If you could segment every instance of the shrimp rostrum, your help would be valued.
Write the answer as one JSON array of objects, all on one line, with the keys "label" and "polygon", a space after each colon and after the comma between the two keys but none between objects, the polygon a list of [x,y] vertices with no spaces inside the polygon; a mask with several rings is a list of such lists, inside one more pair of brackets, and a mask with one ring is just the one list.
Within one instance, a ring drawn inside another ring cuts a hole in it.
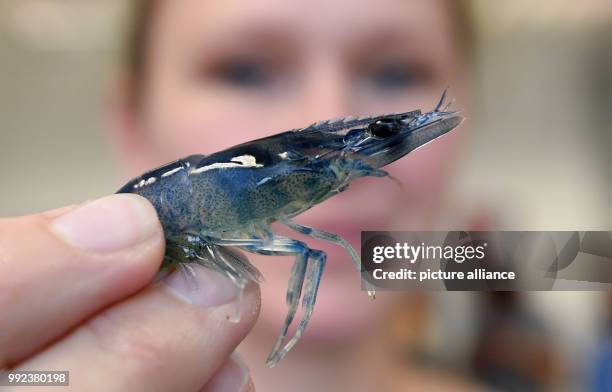
[{"label": "shrimp rostrum", "polygon": [[[365,176],[384,177],[389,174],[381,168],[453,129],[462,121],[462,117],[444,105],[445,93],[434,110],[423,114],[420,110],[396,114],[356,118],[352,117],[319,122],[306,127],[247,142],[210,155],[192,155],[146,173],[126,184],[118,193],[136,193],[148,199],[157,210],[166,238],[166,252],[163,267],[175,267],[182,271],[187,279],[194,280],[193,262],[215,270],[227,276],[242,290],[250,281],[261,282],[261,275],[241,251],[267,255],[295,255],[286,297],[288,312],[282,330],[267,361],[268,366],[274,366],[299,340],[311,318],[319,284],[326,262],[326,255],[323,251],[311,248],[304,242],[275,234],[271,229],[272,222],[279,222],[304,235],[334,243],[346,249],[357,269],[361,270],[360,257],[348,241],[335,234],[299,224],[293,218],[306,210],[347,189],[351,181]],[[300,301],[305,311],[293,337],[286,339]],[[373,298],[375,288],[364,279],[363,286]]]}]

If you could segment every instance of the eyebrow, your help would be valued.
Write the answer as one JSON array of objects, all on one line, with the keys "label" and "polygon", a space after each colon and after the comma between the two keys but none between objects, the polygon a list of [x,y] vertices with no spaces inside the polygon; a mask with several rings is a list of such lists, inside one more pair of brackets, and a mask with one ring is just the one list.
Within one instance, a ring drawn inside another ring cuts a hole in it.
[{"label": "eyebrow", "polygon": [[217,47],[222,41],[225,45],[228,42],[233,45],[245,45],[244,37],[248,37],[248,44],[266,44],[277,41],[295,41],[295,37],[290,37],[293,35],[291,27],[291,24],[272,24],[261,21],[249,23],[245,25],[240,25],[236,28],[224,28],[214,31],[210,34],[206,34],[200,43],[209,47]]},{"label": "eyebrow", "polygon": [[[274,56],[282,56],[295,51],[299,44],[299,35],[295,31],[295,27],[290,21],[265,18],[258,18],[243,24],[237,23],[229,25],[205,35],[190,49],[200,55],[203,50],[211,50],[215,53],[234,53],[238,51],[256,51],[260,48],[265,48],[266,54]],[[420,58],[421,60],[433,58],[434,54],[423,37],[426,32],[420,29],[404,24],[400,25],[392,23],[385,27],[373,22],[358,29],[343,33],[344,43],[338,46],[342,51],[355,60],[361,61],[373,47],[375,52],[389,52],[394,50],[398,52],[400,58]],[[232,29],[231,25],[238,26]]]}]

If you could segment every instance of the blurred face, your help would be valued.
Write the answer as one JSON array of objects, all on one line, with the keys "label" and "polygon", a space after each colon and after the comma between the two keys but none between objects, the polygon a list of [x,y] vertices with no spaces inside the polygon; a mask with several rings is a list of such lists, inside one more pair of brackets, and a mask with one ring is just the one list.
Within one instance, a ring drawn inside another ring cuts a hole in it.
[{"label": "blurred face", "polygon": [[[243,1],[161,0],[150,25],[145,62],[148,71],[142,82],[140,106],[125,109],[128,114],[115,133],[130,174],[135,175],[152,167],[192,153],[207,154],[246,141],[333,117],[409,111],[418,108],[432,110],[445,86],[451,86],[451,95],[461,99],[460,59],[455,27],[446,2],[433,0],[339,0],[275,0]],[[348,190],[298,217],[297,222],[340,234],[358,248],[360,231],[371,229],[427,229],[425,221],[435,209],[446,180],[445,175],[458,135],[455,131],[389,166],[388,170],[405,184],[405,190],[385,179],[366,179],[355,181]],[[344,250],[315,240],[308,240],[312,247],[325,250],[329,256],[312,322],[306,337],[334,339],[358,331],[383,309],[384,298],[371,303],[360,289],[359,275]],[[273,333],[277,332],[286,312],[284,295],[292,263],[291,259],[248,255],[267,278],[262,287],[263,309],[259,324],[274,326]]]}]

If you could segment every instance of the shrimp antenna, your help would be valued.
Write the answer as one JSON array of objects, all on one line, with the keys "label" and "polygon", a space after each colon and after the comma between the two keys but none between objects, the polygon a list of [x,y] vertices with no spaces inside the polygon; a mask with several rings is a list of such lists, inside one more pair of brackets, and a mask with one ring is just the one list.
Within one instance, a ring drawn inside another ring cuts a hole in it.
[{"label": "shrimp antenna", "polygon": [[434,110],[435,112],[439,112],[443,105],[447,94],[448,88],[449,87],[445,88],[441,97],[435,109]]},{"label": "shrimp antenna", "polygon": [[443,108],[443,112],[448,112],[451,107],[455,101],[455,99],[451,99],[444,109]]}]

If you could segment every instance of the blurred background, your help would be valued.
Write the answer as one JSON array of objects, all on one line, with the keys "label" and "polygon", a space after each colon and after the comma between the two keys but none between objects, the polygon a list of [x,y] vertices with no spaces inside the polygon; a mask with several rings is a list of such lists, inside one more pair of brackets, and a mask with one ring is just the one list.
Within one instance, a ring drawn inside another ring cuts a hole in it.
[{"label": "blurred background", "polygon": [[[513,230],[611,230],[612,224],[612,3],[608,0],[564,0],[495,2],[482,0],[470,2],[477,38],[473,77],[474,107],[468,120],[472,136],[459,164],[449,198],[467,210],[486,205],[499,216],[482,218],[502,222],[495,228]],[[122,0],[0,0],[0,163],[1,195],[0,216],[14,216],[53,208],[115,192],[127,178],[120,171],[105,135],[105,104],[124,29],[126,2]],[[500,294],[439,293],[422,297],[422,328],[412,333],[414,357],[425,367],[442,368],[502,389],[515,390],[539,386],[562,386],[568,390],[598,388],[602,370],[612,373],[612,295],[600,292],[549,292],[516,296]],[[511,350],[515,344],[533,347],[526,358]]]}]

